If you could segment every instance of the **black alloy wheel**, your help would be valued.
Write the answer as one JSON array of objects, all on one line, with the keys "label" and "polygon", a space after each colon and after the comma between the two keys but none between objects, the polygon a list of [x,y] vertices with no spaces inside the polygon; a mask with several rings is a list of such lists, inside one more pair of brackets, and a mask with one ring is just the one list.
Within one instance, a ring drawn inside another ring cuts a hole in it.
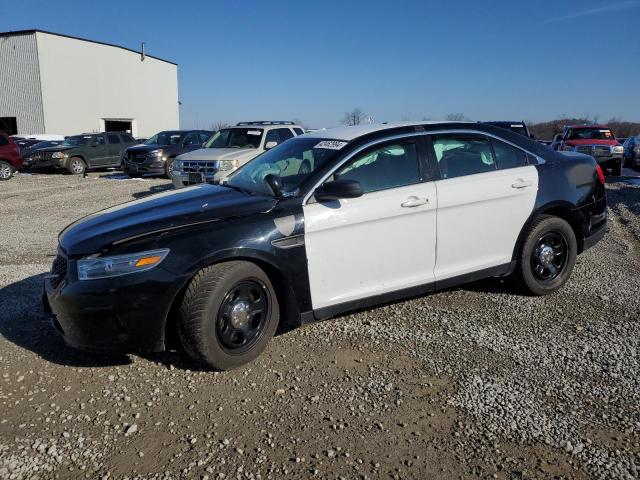
[{"label": "black alloy wheel", "polygon": [[248,279],[242,281],[231,288],[226,294],[217,314],[216,325],[216,333],[225,349],[232,354],[243,353],[251,349],[261,336],[270,314],[270,295],[265,285],[257,279]]},{"label": "black alloy wheel", "polygon": [[562,272],[566,265],[568,248],[567,241],[560,232],[550,231],[540,237],[531,255],[531,266],[533,273],[538,280],[545,282],[551,281],[559,276]]}]

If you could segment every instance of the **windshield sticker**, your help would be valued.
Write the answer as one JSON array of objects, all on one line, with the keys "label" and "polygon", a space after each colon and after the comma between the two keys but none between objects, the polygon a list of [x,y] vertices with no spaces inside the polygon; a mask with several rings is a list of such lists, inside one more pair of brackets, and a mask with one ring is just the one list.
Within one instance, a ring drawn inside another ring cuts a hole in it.
[{"label": "windshield sticker", "polygon": [[339,150],[345,146],[349,142],[340,141],[336,141],[324,140],[315,145],[314,148],[319,149],[324,149]]},{"label": "windshield sticker", "polygon": [[250,130],[246,132],[248,133],[246,134],[251,135],[261,135],[261,131],[259,130]]}]

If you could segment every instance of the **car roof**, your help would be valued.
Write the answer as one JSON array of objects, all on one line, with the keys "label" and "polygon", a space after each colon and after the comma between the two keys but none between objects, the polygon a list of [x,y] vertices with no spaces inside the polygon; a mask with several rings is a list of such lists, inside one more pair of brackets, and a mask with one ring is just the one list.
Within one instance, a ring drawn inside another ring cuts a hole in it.
[{"label": "car roof", "polygon": [[401,127],[415,127],[427,125],[441,125],[460,124],[477,125],[477,122],[462,122],[440,121],[423,121],[419,122],[411,121],[405,122],[394,122],[375,124],[366,124],[354,126],[345,126],[330,128],[305,134],[305,138],[320,138],[350,141],[368,134]]},{"label": "car roof", "polygon": [[512,124],[523,125],[526,123],[523,121],[488,121],[484,122],[481,122],[491,125],[510,125]]}]

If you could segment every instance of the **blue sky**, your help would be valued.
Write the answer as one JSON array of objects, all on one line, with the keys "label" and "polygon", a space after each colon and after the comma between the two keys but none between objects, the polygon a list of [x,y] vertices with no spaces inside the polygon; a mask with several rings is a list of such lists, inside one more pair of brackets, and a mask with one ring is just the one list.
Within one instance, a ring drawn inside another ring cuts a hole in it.
[{"label": "blue sky", "polygon": [[145,40],[149,54],[178,62],[182,128],[208,127],[215,121],[233,122],[256,119],[299,119],[311,127],[338,125],[345,112],[357,106],[379,121],[442,118],[449,113],[463,113],[473,120],[522,119],[533,121],[549,120],[562,115],[587,115],[640,121],[640,0],[618,1],[575,0],[495,1],[344,0],[334,1],[278,0],[180,1],[112,1],[94,6],[91,2],[3,0],[1,31],[37,28],[136,48]]}]

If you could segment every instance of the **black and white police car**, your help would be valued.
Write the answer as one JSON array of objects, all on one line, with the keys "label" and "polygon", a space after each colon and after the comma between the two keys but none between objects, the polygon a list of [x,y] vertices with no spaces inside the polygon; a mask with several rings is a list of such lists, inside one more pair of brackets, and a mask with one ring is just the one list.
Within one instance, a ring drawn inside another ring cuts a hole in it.
[{"label": "black and white police car", "polygon": [[340,127],[292,138],[241,167],[221,185],[204,184],[152,196],[94,214],[67,227],[59,236],[59,254],[45,282],[45,304],[57,329],[72,347],[99,352],[161,351],[181,344],[192,358],[208,368],[229,369],[250,362],[264,349],[280,322],[304,324],[354,310],[488,277],[513,276],[530,294],[543,295],[557,291],[570,277],[577,255],[601,239],[606,229],[606,202],[603,173],[592,157],[576,153],[567,155],[505,129],[477,123],[423,123]]}]

